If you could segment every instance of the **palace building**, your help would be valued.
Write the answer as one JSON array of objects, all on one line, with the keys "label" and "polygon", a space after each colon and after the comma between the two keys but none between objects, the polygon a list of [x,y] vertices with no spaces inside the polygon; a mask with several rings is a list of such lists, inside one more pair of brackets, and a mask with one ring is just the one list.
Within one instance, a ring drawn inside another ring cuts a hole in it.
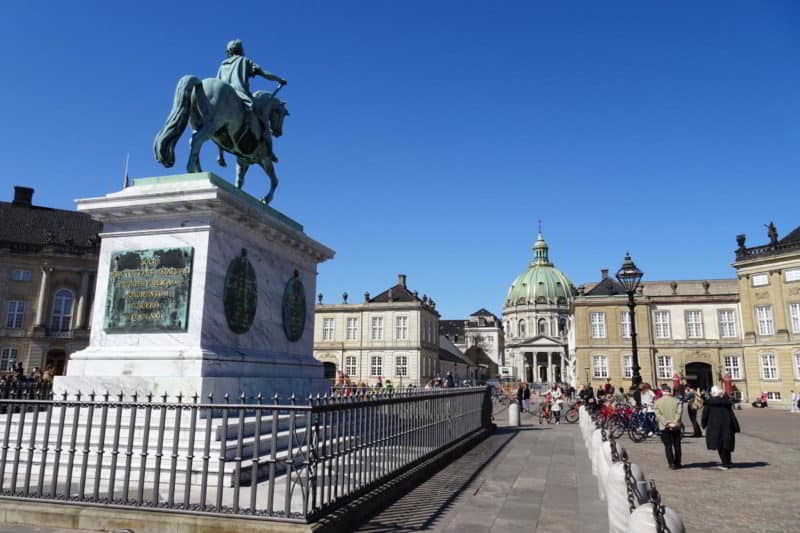
[{"label": "palace building", "polygon": [[0,338],[0,372],[9,372],[17,362],[21,362],[27,375],[35,367],[43,367],[52,363],[56,374],[62,374],[69,354],[88,346],[94,282],[97,269],[99,246],[98,234],[103,226],[83,213],[32,205],[34,189],[17,186],[12,202],[0,202]]},{"label": "palace building", "polygon": [[338,372],[342,372],[352,381],[374,385],[380,377],[384,382],[389,379],[397,386],[415,385],[422,386],[439,373],[439,314],[434,301],[426,295],[421,296],[408,288],[406,276],[401,274],[397,284],[373,297],[365,293],[363,303],[348,303],[346,292],[340,304],[323,304],[321,297],[315,311],[314,356],[324,364],[328,379],[334,379]]}]

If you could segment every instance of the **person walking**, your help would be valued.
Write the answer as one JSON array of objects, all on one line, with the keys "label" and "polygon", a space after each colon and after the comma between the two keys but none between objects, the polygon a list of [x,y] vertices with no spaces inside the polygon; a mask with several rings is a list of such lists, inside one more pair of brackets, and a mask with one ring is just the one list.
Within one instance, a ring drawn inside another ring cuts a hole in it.
[{"label": "person walking", "polygon": [[798,403],[800,400],[800,393],[798,393],[793,390],[791,392],[791,399],[790,412],[794,413],[798,412]]},{"label": "person walking", "polygon": [[525,412],[530,412],[530,401],[531,393],[530,388],[528,383],[526,382],[524,385],[522,401],[523,404],[522,407]]},{"label": "person walking", "polygon": [[519,406],[520,413],[524,412],[524,386],[522,382],[521,381],[518,385],[517,394],[517,402]]},{"label": "person walking", "polygon": [[687,386],[685,389],[685,402],[688,414],[693,428],[693,432],[692,437],[697,438],[702,437],[702,432],[697,420],[697,413],[703,406],[703,400],[701,395],[691,387]]},{"label": "person walking", "polygon": [[666,458],[670,469],[678,469],[681,465],[681,422],[682,406],[680,402],[672,396],[672,392],[668,384],[661,385],[662,396],[654,403],[654,409],[659,428],[661,431],[661,440],[664,445]]},{"label": "person walking", "polygon": [[716,467],[719,470],[728,470],[732,463],[732,454],[735,448],[735,433],[740,432],[740,427],[732,408],[732,401],[724,395],[724,391],[715,385],[711,390],[711,397],[704,402],[701,424],[706,431],[706,443],[708,450],[717,450],[722,464]]},{"label": "person walking", "polygon": [[550,393],[552,404],[551,408],[555,419],[555,424],[560,424],[561,408],[563,401],[562,397],[563,397],[562,391],[555,385],[553,385]]}]

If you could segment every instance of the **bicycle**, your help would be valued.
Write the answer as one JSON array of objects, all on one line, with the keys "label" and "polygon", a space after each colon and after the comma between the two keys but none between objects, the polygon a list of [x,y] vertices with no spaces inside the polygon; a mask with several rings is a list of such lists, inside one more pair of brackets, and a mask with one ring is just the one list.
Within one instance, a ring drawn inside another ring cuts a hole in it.
[{"label": "bicycle", "polygon": [[540,408],[538,414],[538,420],[539,424],[543,424],[545,421],[549,424],[552,424],[554,420],[554,417],[551,409],[549,403],[544,403]]},{"label": "bicycle", "polygon": [[654,413],[648,412],[638,409],[633,414],[628,431],[629,438],[634,442],[641,442],[651,436],[658,434],[659,432]]},{"label": "bicycle", "polygon": [[568,408],[565,412],[563,417],[568,423],[573,424],[578,422],[579,416],[579,408],[582,402],[577,401]]}]

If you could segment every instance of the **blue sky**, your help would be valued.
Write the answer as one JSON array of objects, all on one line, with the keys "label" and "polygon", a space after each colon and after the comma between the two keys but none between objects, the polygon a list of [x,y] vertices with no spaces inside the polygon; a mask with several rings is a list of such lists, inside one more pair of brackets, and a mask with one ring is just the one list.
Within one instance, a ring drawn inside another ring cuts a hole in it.
[{"label": "blue sky", "polygon": [[[528,264],[538,219],[542,219],[552,258],[575,284],[599,279],[600,268],[617,269],[628,249],[649,280],[730,277],[736,233],[747,233],[749,245],[766,241],[765,223],[774,220],[781,235],[799,225],[800,159],[800,4],[791,1],[649,2],[397,2],[364,0],[360,2],[255,2],[226,13],[219,2],[3,2],[0,6],[0,45],[6,54],[0,93],[0,197],[9,200],[14,183],[34,186],[37,204],[73,209],[73,199],[117,191],[127,151],[132,178],[181,172],[186,162],[188,134],[179,142],[175,169],[163,169],[152,159],[152,139],[169,112],[176,80],[184,74],[213,77],[228,39],[242,37],[248,56],[290,82],[281,94],[292,111],[276,144],[281,182],[273,206],[304,224],[310,235],[338,251],[335,260],[320,266],[319,287],[330,303],[346,291],[359,301],[364,291],[379,293],[405,272],[411,287],[434,297],[444,318],[459,318],[483,306],[499,313],[507,286]],[[267,180],[257,167],[249,172],[246,190],[261,197]],[[203,152],[203,167],[232,180],[234,170],[217,168],[210,143]],[[257,78],[254,90],[269,84]]]}]

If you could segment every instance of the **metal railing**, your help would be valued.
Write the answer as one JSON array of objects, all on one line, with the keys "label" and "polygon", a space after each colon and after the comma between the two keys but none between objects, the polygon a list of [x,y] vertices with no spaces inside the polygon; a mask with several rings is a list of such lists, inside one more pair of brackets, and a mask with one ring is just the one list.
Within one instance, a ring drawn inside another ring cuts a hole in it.
[{"label": "metal railing", "polygon": [[28,392],[21,397],[10,391],[9,398],[0,399],[0,498],[54,501],[61,503],[193,513],[304,522],[314,521],[456,442],[491,424],[491,401],[486,387],[458,388],[308,397],[301,405],[293,396],[282,406],[277,396],[266,402],[260,397],[213,400],[201,404],[198,396],[174,399],[103,394],[44,396]]}]

